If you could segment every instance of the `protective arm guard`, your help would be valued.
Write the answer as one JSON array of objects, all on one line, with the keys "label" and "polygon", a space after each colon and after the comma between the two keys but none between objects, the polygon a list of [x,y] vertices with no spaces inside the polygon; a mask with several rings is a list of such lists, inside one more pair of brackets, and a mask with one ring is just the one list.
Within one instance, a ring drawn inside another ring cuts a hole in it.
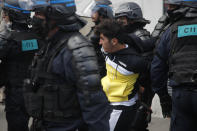
[{"label": "protective arm guard", "polygon": [[107,98],[102,90],[101,86],[100,77],[98,71],[98,66],[96,56],[96,54],[93,47],[92,46],[82,35],[78,33],[77,35],[73,35],[68,41],[68,48],[72,51],[73,57],[73,64],[75,68],[76,72],[75,73],[78,78],[77,79],[77,84],[76,82],[78,92],[78,96],[81,109],[83,117],[85,121],[88,125],[90,131],[107,131],[109,130],[109,126],[108,122],[109,116],[108,102]]},{"label": "protective arm guard", "polygon": [[98,66],[96,55],[94,49],[90,43],[83,37],[79,34],[76,35],[72,36],[73,37],[68,40],[68,46],[69,50],[71,50],[73,55],[73,59],[72,62],[76,71],[76,74],[78,78],[78,82],[76,83],[77,85],[79,90],[83,91],[85,90],[89,92],[101,90],[100,75],[99,77],[98,70]]},{"label": "protective arm guard", "polygon": [[158,21],[157,25],[156,25],[154,30],[151,35],[153,37],[158,39],[159,38],[161,33],[163,32],[165,27],[169,22],[169,16],[166,14],[164,14]]}]

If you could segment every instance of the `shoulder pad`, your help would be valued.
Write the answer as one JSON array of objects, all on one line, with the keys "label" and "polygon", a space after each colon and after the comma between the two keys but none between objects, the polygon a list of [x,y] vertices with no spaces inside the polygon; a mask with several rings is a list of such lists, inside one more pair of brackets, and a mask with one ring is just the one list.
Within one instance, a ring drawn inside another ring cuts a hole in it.
[{"label": "shoulder pad", "polygon": [[151,35],[153,37],[159,37],[159,36],[163,31],[166,26],[170,24],[169,17],[170,16],[167,16],[166,14],[162,16],[159,20],[156,26],[155,27],[155,28]]},{"label": "shoulder pad", "polygon": [[190,8],[190,10],[185,14],[185,18],[186,17],[190,18],[197,17],[197,12],[196,14],[197,10],[196,8]]},{"label": "shoulder pad", "polygon": [[74,50],[78,48],[80,48],[86,46],[92,46],[85,37],[80,34],[81,33],[76,33],[76,34],[71,36],[68,41],[68,45],[69,49]]},{"label": "shoulder pad", "polygon": [[139,37],[142,41],[146,40],[150,38],[150,32],[149,32],[145,29],[140,29],[142,30],[138,30],[134,32],[135,35]]},{"label": "shoulder pad", "polygon": [[100,77],[98,71],[98,66],[96,54],[94,49],[91,43],[88,42],[85,37],[80,34],[81,33],[76,33],[69,38],[67,45],[68,49],[72,50],[73,60],[75,67],[78,72],[78,83],[77,83],[82,90],[100,90],[101,88],[100,81]]},{"label": "shoulder pad", "polygon": [[164,23],[169,20],[169,16],[166,14],[168,13],[164,14],[160,19],[159,17],[158,23]]}]

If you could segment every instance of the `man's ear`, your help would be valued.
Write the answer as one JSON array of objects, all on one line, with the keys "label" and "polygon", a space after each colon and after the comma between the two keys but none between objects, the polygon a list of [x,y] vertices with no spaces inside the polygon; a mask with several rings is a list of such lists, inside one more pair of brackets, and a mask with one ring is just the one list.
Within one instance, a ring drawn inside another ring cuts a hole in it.
[{"label": "man's ear", "polygon": [[118,44],[118,39],[116,38],[112,38],[111,41],[113,45],[114,46]]}]

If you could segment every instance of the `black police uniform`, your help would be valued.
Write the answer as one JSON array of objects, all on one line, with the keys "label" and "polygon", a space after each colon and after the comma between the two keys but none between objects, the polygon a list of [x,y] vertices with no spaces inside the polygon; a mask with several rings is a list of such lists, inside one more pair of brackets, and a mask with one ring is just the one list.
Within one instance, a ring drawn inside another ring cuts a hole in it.
[{"label": "black police uniform", "polygon": [[41,120],[42,126],[44,127],[38,127],[38,124],[33,128],[43,128],[50,131],[54,131],[56,130],[63,131],[80,129],[84,122],[87,124],[90,131],[98,131],[102,130],[104,131],[108,131],[109,127],[108,121],[109,117],[108,101],[101,87],[100,81],[100,77],[98,73],[97,60],[94,50],[93,46],[78,32],[78,28],[75,28],[77,23],[74,23],[72,28],[65,30],[61,28],[54,36],[46,41],[44,48],[39,51],[35,56],[31,67],[32,71],[32,76],[30,81],[28,80],[26,81],[25,96],[26,100],[26,104],[29,114],[34,117],[35,120]]},{"label": "black police uniform", "polygon": [[173,88],[172,95],[172,110],[171,127],[171,131],[180,131],[193,130],[197,130],[196,123],[195,125],[196,117],[196,99],[197,95],[196,90],[197,83],[196,82],[196,50],[197,49],[195,41],[196,41],[196,25],[197,21],[196,16],[196,8],[182,7],[176,10],[176,12],[182,13],[182,17],[179,18],[177,22],[176,22],[164,33],[158,46],[157,51],[160,56],[155,56],[153,60],[151,70],[152,84],[154,91],[160,95],[160,96],[164,96],[167,92],[166,88],[167,84],[167,80],[169,76],[170,81],[169,85]]},{"label": "black police uniform", "polygon": [[29,72],[28,68],[33,58],[34,54],[40,47],[41,46],[40,41],[36,35],[32,33],[28,32],[28,28],[21,28],[16,25],[16,27],[13,23],[13,31],[12,31],[3,38],[1,38],[0,45],[0,59],[2,60],[1,67],[2,65],[1,71],[4,78],[5,79],[1,79],[1,84],[6,86],[4,87],[6,87],[5,93],[6,95],[5,104],[6,118],[8,122],[8,130],[11,131],[19,130],[22,131],[28,131],[28,126],[29,116],[26,111],[24,103],[23,92],[22,94],[23,81],[24,79],[29,77]]},{"label": "black police uniform", "polygon": [[[151,35],[155,45],[154,53],[159,56],[156,50],[157,48],[159,43],[160,43],[162,36],[167,29],[170,28],[171,25],[175,22],[177,18],[175,17],[170,17],[169,14],[170,11],[167,12],[169,13],[165,13],[161,18],[159,18],[158,22],[155,27]],[[171,115],[171,110],[169,110],[169,107],[171,107],[171,102],[170,97],[171,96],[167,95],[164,97],[160,97],[160,102],[162,110],[162,113],[164,118],[166,117],[170,117]],[[169,87],[168,85],[169,90],[171,89],[170,85]],[[167,101],[169,102],[166,102]]]}]

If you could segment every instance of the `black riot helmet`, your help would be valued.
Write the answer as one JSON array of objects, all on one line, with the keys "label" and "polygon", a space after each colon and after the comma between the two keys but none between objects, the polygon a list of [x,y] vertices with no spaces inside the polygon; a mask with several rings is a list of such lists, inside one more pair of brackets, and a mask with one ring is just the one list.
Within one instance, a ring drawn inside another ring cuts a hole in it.
[{"label": "black riot helmet", "polygon": [[164,3],[165,4],[167,4],[178,5],[176,4],[170,0],[165,0]]},{"label": "black riot helmet", "polygon": [[75,1],[76,0],[19,0],[20,2],[20,6],[25,9],[27,10],[31,10],[37,12],[41,12],[45,14],[46,18],[50,20],[50,19],[55,20],[58,25],[65,25],[74,23],[80,19],[75,15],[76,8]]},{"label": "black riot helmet", "polygon": [[197,8],[197,0],[167,0],[166,4],[171,4],[183,6],[187,6],[195,8]]},{"label": "black riot helmet", "polygon": [[24,9],[20,7],[18,0],[2,0],[2,3],[1,3],[3,11],[4,11],[4,13],[8,15],[11,22],[16,23],[23,24],[27,24],[27,23],[30,18],[30,11],[24,10]]},{"label": "black riot helmet", "polygon": [[111,6],[110,5],[112,4],[111,1],[107,0],[97,0],[95,1],[96,5],[92,8],[92,14],[96,12],[98,12],[99,16],[102,16],[104,18],[111,18],[112,20],[113,16],[113,11]]},{"label": "black riot helmet", "polygon": [[144,19],[143,16],[142,11],[140,7],[137,3],[131,2],[126,2],[128,3],[124,3],[119,6],[115,12],[115,18],[118,18],[124,16],[131,20],[138,22],[146,23],[150,23],[149,21]]}]

